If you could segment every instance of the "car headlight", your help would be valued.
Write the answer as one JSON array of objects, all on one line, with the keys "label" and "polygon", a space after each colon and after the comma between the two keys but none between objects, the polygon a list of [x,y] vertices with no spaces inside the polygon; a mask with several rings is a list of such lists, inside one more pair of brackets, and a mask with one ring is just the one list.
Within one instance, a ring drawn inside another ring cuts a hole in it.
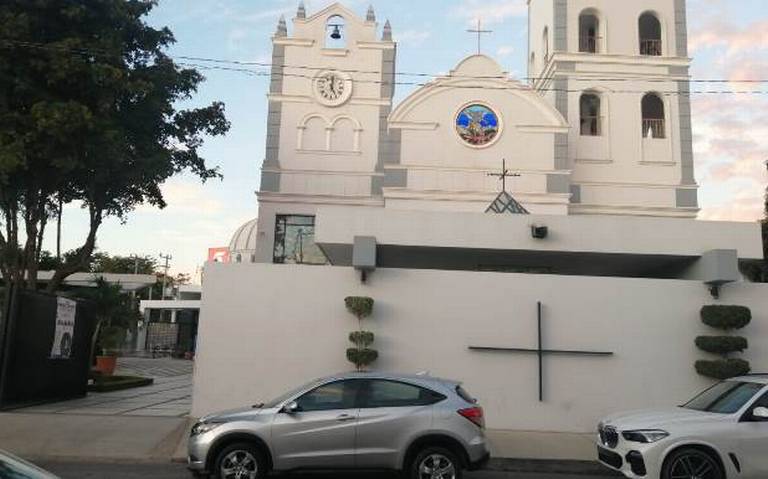
[{"label": "car headlight", "polygon": [[670,435],[668,432],[661,430],[635,430],[633,431],[626,431],[622,433],[623,438],[628,441],[648,444],[657,442],[668,437]]},{"label": "car headlight", "polygon": [[198,422],[192,427],[190,435],[193,436],[204,434],[220,426],[223,423],[203,422]]}]

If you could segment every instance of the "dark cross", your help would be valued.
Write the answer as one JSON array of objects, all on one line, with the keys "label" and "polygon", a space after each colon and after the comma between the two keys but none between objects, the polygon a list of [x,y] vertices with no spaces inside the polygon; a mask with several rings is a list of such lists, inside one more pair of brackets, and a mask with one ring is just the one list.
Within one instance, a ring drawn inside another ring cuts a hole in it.
[{"label": "dark cross", "polygon": [[473,33],[477,35],[477,54],[480,55],[481,53],[481,40],[483,34],[489,34],[493,33],[493,30],[483,30],[482,27],[481,19],[478,18],[477,23],[477,29],[470,29],[466,31],[469,33]]},{"label": "dark cross", "polygon": [[506,193],[506,177],[518,177],[522,176],[518,173],[511,173],[506,167],[506,161],[504,158],[502,161],[502,173],[489,173],[488,176],[501,178],[502,184],[502,191]]},{"label": "dark cross", "polygon": [[519,353],[528,354],[538,354],[539,384],[539,398],[540,402],[544,402],[544,367],[543,360],[545,355],[562,355],[579,356],[604,357],[613,356],[613,352],[562,350],[544,349],[542,326],[542,303],[538,302],[537,306],[538,320],[538,345],[537,349],[514,348],[492,347],[470,346],[469,349],[474,351]]}]

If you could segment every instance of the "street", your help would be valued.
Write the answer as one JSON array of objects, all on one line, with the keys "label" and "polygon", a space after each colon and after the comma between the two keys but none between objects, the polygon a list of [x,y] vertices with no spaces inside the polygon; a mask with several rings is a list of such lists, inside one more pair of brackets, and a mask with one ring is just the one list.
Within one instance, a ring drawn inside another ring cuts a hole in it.
[{"label": "street", "polygon": [[[63,463],[43,463],[39,464],[64,479],[192,479],[190,475],[183,464],[160,463],[156,464],[102,464],[69,462]],[[532,474],[497,472],[487,472],[466,473],[465,479],[605,479],[605,476],[565,475],[551,474]],[[352,474],[331,473],[327,474],[299,474],[280,476],[286,479],[298,479],[302,478],[323,479],[395,479],[394,474],[374,473],[360,473]]]}]

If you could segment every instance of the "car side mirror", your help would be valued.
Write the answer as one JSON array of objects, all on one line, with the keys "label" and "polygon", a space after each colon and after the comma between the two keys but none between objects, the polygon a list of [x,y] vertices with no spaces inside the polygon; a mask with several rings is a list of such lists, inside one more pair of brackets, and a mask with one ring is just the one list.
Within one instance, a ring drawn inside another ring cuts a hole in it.
[{"label": "car side mirror", "polygon": [[296,401],[292,401],[288,403],[282,408],[282,412],[291,415],[289,414],[294,414],[300,411],[300,407]]},{"label": "car side mirror", "polygon": [[768,421],[768,408],[764,407],[758,407],[753,410],[752,415],[753,418],[763,421]]}]

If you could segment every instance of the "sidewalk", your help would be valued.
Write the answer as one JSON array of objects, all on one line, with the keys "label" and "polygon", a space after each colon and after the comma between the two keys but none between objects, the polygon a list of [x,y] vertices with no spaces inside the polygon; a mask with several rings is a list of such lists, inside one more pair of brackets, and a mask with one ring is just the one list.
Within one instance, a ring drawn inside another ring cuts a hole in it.
[{"label": "sidewalk", "polygon": [[58,459],[100,461],[131,460],[140,462],[169,460],[187,432],[188,418],[124,416],[109,416],[46,414],[0,413],[0,448],[26,458],[54,460]]}]

